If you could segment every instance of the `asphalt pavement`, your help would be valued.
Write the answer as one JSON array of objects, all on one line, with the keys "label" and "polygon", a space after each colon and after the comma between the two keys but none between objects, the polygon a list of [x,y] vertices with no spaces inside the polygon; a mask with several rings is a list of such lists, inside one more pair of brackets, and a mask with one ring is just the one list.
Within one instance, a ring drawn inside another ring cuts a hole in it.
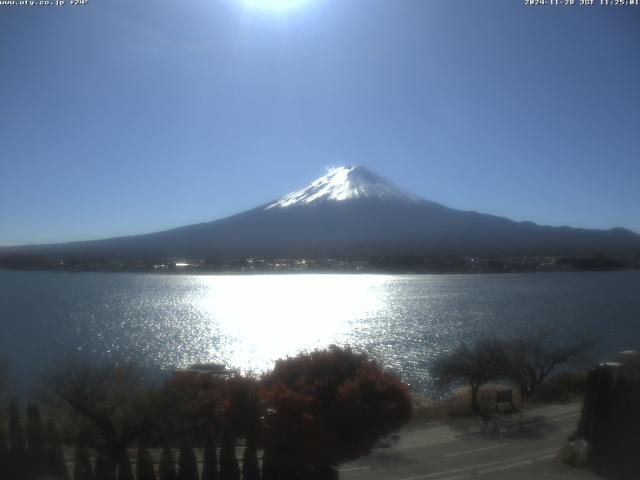
[{"label": "asphalt pavement", "polygon": [[434,422],[417,427],[412,426],[387,439],[370,455],[350,464],[339,467],[341,480],[450,480],[467,478],[532,480],[537,479],[557,479],[578,480],[599,478],[590,472],[565,466],[558,458],[558,453],[570,434],[574,432],[580,417],[581,403],[573,403],[525,409],[515,414],[496,414],[485,420],[477,418],[458,419],[445,422]]}]

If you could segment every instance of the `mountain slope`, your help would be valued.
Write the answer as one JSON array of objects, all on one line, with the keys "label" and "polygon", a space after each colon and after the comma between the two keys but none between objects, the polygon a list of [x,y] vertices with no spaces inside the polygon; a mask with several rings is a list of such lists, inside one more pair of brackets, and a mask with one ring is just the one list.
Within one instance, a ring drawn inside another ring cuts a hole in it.
[{"label": "mountain slope", "polygon": [[340,167],[303,188],[254,209],[216,221],[150,234],[95,241],[10,249],[54,256],[120,256],[124,258],[234,256],[322,256],[339,254],[356,255],[414,253],[429,255],[572,255],[602,253],[640,253],[640,236],[625,229],[595,230],[540,226],[529,222],[515,222],[501,217],[452,209],[420,198],[408,193],[363,167]]}]

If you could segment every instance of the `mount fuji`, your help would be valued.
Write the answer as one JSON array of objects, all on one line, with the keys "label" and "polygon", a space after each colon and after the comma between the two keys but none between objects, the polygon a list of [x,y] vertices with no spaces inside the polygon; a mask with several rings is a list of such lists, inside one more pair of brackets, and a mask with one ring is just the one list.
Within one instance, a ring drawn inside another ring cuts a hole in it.
[{"label": "mount fuji", "polygon": [[421,198],[407,192],[362,166],[338,167],[307,186],[251,210],[218,220],[150,234],[91,241],[51,245],[3,248],[0,253],[27,253],[58,257],[71,255],[84,258],[95,257],[147,258],[160,257],[180,258],[282,256],[286,257],[395,254],[452,255],[572,255],[640,253],[640,235],[624,229],[596,230],[542,226],[529,222],[517,222],[501,217],[473,212],[456,210]]}]

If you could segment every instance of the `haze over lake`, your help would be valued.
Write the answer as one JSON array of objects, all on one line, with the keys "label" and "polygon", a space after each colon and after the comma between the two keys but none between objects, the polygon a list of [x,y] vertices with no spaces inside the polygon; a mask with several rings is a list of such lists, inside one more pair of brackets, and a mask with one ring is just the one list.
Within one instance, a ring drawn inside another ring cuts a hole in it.
[{"label": "haze over lake", "polygon": [[490,335],[515,335],[541,325],[555,327],[561,338],[574,339],[588,332],[598,337],[597,360],[612,358],[620,350],[640,347],[640,272],[569,273],[488,275],[240,275],[230,276],[28,272],[0,271],[0,356],[8,358],[17,383],[25,383],[68,357],[88,356],[116,360],[134,360],[148,366],[167,368],[205,361],[222,362],[242,370],[262,371],[269,368],[277,358],[330,344],[347,344],[369,352],[385,366],[398,372],[419,391],[430,391],[428,366],[437,354],[453,348],[459,341]]}]

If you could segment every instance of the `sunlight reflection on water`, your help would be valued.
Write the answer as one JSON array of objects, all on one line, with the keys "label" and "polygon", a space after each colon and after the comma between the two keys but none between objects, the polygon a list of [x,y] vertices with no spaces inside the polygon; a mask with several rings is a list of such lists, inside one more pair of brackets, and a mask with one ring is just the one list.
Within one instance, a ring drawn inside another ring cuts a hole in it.
[{"label": "sunlight reflection on water", "polygon": [[8,358],[18,378],[34,376],[49,369],[71,353],[111,360],[132,360],[153,368],[168,368],[200,362],[223,362],[231,367],[258,372],[271,368],[275,359],[335,343],[368,352],[385,367],[394,370],[419,391],[430,391],[429,366],[435,357],[462,342],[489,335],[507,336],[523,332],[538,324],[557,328],[558,335],[571,339],[583,332],[599,336],[599,357],[605,359],[621,349],[637,349],[640,344],[640,295],[640,272],[492,275],[288,275],[169,275],[27,272],[0,271],[0,319],[3,329],[0,339],[0,357]]},{"label": "sunlight reflection on water", "polygon": [[347,344],[358,327],[358,319],[376,317],[386,309],[385,295],[389,277],[370,275],[360,276],[355,283],[350,275],[271,275],[244,277],[202,277],[197,279],[206,287],[196,303],[214,329],[221,332],[219,343],[210,353],[211,358],[219,354],[229,363],[242,368],[261,371],[269,367],[275,360],[302,350],[309,350],[331,344]]}]

